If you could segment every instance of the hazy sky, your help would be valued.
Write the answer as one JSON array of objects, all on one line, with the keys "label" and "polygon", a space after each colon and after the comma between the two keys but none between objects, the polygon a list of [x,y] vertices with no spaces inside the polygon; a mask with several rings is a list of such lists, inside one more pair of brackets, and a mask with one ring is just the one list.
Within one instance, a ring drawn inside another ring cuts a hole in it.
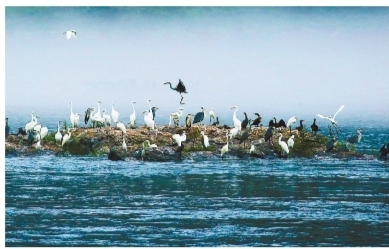
[{"label": "hazy sky", "polygon": [[[287,118],[299,113],[331,115],[344,103],[343,115],[367,114],[388,115],[389,107],[389,7],[5,7],[5,108],[15,110],[19,108],[38,112],[55,108],[69,114],[69,101],[73,101],[73,112],[84,113],[87,107],[96,106],[97,99],[102,101],[102,107],[110,111],[112,100],[118,112],[132,112],[131,100],[137,101],[137,112],[147,109],[146,98],[152,99],[152,104],[167,113],[174,111],[179,107],[180,95],[162,83],[169,81],[176,85],[181,78],[189,93],[184,95],[186,113],[197,113],[203,105],[207,111],[213,107],[215,112],[232,114],[231,107],[236,104],[241,112],[258,112],[265,115],[283,115]],[[63,32],[72,29],[77,30],[77,37],[67,40]]]}]

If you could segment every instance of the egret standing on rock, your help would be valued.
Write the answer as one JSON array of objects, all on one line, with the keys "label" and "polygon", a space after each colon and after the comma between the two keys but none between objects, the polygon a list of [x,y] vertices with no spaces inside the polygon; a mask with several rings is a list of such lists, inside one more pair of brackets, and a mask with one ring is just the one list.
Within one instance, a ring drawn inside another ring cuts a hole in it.
[{"label": "egret standing on rock", "polygon": [[105,122],[105,126],[106,125],[110,127],[111,125],[111,118],[109,114],[106,114],[106,109],[104,109],[103,112],[103,118]]},{"label": "egret standing on rock", "polygon": [[124,151],[127,151],[127,145],[125,140],[125,136],[123,136],[123,138],[122,147]]},{"label": "egret standing on rock", "polygon": [[133,108],[133,112],[130,116],[130,125],[131,127],[135,126],[136,114],[134,104],[137,102],[133,101],[131,103]]},{"label": "egret standing on rock", "polygon": [[180,78],[179,81],[179,82],[175,88],[173,88],[170,82],[163,83],[165,84],[169,84],[171,89],[176,91],[180,93],[181,97],[180,104],[186,104],[182,102],[183,98],[182,93],[187,93],[186,88],[184,84],[181,80]]},{"label": "egret standing on rock", "polygon": [[71,133],[69,129],[68,130],[68,134],[65,134],[62,139],[62,146],[63,146],[68,142],[71,137]]},{"label": "egret standing on rock", "polygon": [[238,107],[236,106],[234,106],[230,109],[234,109],[233,118],[233,120],[234,126],[238,127],[239,131],[240,131],[242,127],[241,124],[242,123],[236,116],[236,112],[238,111]]},{"label": "egret standing on rock", "polygon": [[209,113],[210,121],[210,125],[212,123],[211,119],[215,120],[215,114],[213,109],[212,107]]},{"label": "egret standing on rock", "polygon": [[281,146],[282,150],[283,151],[287,153],[287,154],[289,153],[289,149],[287,144],[285,144],[287,143],[281,140],[282,136],[282,132],[279,137],[279,145]]},{"label": "egret standing on rock", "polygon": [[290,136],[291,134],[291,126],[297,121],[297,117],[296,116],[292,116],[288,121],[286,126],[289,127],[290,131]]},{"label": "egret standing on rock", "polygon": [[294,144],[294,135],[293,135],[288,139],[287,143],[289,148],[293,148]]},{"label": "egret standing on rock", "polygon": [[229,141],[228,136],[228,132],[226,132],[226,135],[227,141],[226,145],[223,146],[221,150],[221,155],[223,161],[223,155],[228,152],[229,149],[228,148]]},{"label": "egret standing on rock", "polygon": [[55,139],[57,143],[60,143],[62,139],[62,135],[60,131],[60,125],[59,125],[61,121],[58,121],[58,129],[56,134],[55,135]]},{"label": "egret standing on rock", "polygon": [[202,139],[201,141],[204,149],[208,147],[209,145],[209,140],[208,136],[204,134],[204,131],[201,131]]},{"label": "egret standing on rock", "polygon": [[72,128],[75,128],[76,117],[72,110],[72,101],[70,101],[70,120]]},{"label": "egret standing on rock", "polygon": [[119,114],[114,108],[114,105],[115,101],[113,101],[112,104],[112,109],[111,114],[112,120],[116,123],[118,122]]},{"label": "egret standing on rock", "polygon": [[343,110],[344,106],[343,104],[334,115],[333,117],[331,116],[324,116],[320,114],[317,114],[318,117],[328,119],[334,127],[336,132],[338,133],[339,132],[337,131],[342,132],[337,125],[337,121],[335,121],[335,118],[338,113]]},{"label": "egret standing on rock", "polygon": [[125,125],[121,122],[116,122],[116,126],[122,131],[122,134],[123,136],[126,135],[126,129]]}]

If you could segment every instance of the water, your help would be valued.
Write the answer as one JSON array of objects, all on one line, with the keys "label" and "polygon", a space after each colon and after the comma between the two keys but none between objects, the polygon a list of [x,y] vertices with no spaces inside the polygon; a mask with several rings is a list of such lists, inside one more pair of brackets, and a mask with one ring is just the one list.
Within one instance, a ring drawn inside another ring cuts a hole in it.
[{"label": "water", "polygon": [[[379,160],[343,160],[326,158],[304,159],[289,159],[217,160],[198,162],[189,160],[178,163],[152,163],[133,160],[113,162],[104,157],[59,157],[46,155],[30,157],[5,157],[5,246],[389,246],[389,163]],[[361,125],[364,130],[362,140],[355,149],[374,155],[382,144],[389,141],[389,134],[387,126],[352,123],[341,127],[345,138]]]}]

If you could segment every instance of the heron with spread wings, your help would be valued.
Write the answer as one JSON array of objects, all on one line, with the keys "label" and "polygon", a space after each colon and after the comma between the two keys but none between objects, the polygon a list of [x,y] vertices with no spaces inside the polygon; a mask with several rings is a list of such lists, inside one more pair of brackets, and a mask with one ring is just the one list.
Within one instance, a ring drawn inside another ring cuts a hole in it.
[{"label": "heron with spread wings", "polygon": [[170,89],[174,90],[180,93],[181,97],[180,105],[184,104],[186,104],[182,102],[183,98],[182,93],[187,93],[186,88],[184,84],[181,80],[180,78],[179,81],[179,82],[176,87],[173,88],[170,82],[167,82],[163,84],[168,84],[170,85]]},{"label": "heron with spread wings", "polygon": [[324,116],[320,114],[317,114],[318,117],[328,119],[334,127],[336,132],[338,133],[339,132],[337,131],[342,132],[338,126],[337,127],[337,122],[339,121],[335,121],[335,118],[338,113],[343,110],[344,106],[343,104],[334,115],[335,116]]}]

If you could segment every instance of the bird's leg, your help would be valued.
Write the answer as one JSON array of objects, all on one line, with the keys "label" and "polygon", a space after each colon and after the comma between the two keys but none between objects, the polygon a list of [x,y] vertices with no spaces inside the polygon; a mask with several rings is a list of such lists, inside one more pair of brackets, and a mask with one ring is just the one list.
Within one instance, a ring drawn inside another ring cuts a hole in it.
[{"label": "bird's leg", "polygon": [[[338,126],[334,123],[333,122],[333,126],[335,127],[335,130],[338,130],[341,134],[342,132]],[[338,134],[338,133],[337,132],[337,134]]]},{"label": "bird's leg", "polygon": [[181,97],[180,103],[181,105],[186,104],[182,102],[183,98],[182,93],[181,94],[180,93]]}]

